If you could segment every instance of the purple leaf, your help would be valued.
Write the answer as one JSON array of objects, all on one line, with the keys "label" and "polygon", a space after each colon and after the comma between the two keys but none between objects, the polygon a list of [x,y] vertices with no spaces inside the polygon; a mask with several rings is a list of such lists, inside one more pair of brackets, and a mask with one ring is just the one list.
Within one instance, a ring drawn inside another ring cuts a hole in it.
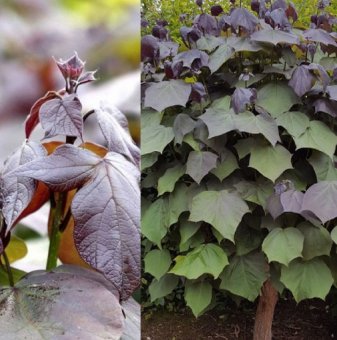
[{"label": "purple leaf", "polygon": [[202,51],[196,49],[192,49],[185,52],[182,52],[178,54],[174,57],[172,62],[173,66],[172,65],[173,69],[175,66],[174,65],[182,62],[183,67],[185,67],[191,69],[197,72],[200,68],[208,65],[208,58],[209,60],[208,54]]},{"label": "purple leaf", "polygon": [[177,54],[179,46],[178,44],[172,41],[160,41],[159,43],[158,41],[159,49],[159,58],[162,60],[169,57],[173,57]]},{"label": "purple leaf", "polygon": [[328,86],[327,88],[327,92],[329,95],[330,99],[335,100],[333,101],[337,101],[337,85],[331,85],[333,86]]},{"label": "purple leaf", "polygon": [[141,61],[146,62],[153,62],[153,61],[158,59],[159,57],[159,48],[158,39],[151,35],[146,35],[142,37],[141,42]]},{"label": "purple leaf", "polygon": [[297,21],[298,17],[298,15],[296,9],[292,3],[290,2],[287,9],[286,10],[286,14],[288,18],[292,18],[293,22]]},{"label": "purple leaf", "polygon": [[316,42],[321,43],[325,45],[331,45],[337,47],[337,44],[333,37],[328,34],[325,30],[321,29],[310,29],[303,32],[303,37],[308,40],[312,42]]},{"label": "purple leaf", "polygon": [[63,98],[52,99],[44,103],[41,107],[39,113],[39,118],[42,126],[45,131],[45,138],[49,138],[57,135],[61,135],[79,137],[82,139],[83,131],[83,121],[81,112],[82,108],[81,103],[76,95],[72,94]]},{"label": "purple leaf", "polygon": [[314,84],[316,79],[310,71],[307,65],[299,65],[295,70],[292,75],[292,77],[288,84],[292,87],[294,91],[298,96],[302,96],[306,93],[312,88]]},{"label": "purple leaf", "polygon": [[192,84],[192,91],[190,96],[190,100],[192,100],[196,102],[201,103],[201,102],[207,95],[205,88],[203,84],[199,82],[197,82]]},{"label": "purple leaf", "polygon": [[337,181],[322,181],[313,185],[305,192],[303,202],[302,209],[304,213],[308,211],[314,214],[324,223],[337,217],[337,208],[336,210],[337,202]]},{"label": "purple leaf", "polygon": [[18,168],[15,172],[15,175],[29,177],[43,182],[47,185],[54,191],[68,191],[79,187],[93,175],[96,166],[101,162],[101,158],[90,151],[69,144],[65,144],[58,147],[51,155],[40,158],[23,165]]},{"label": "purple leaf", "polygon": [[231,98],[231,106],[235,112],[236,113],[246,111],[246,106],[251,104],[256,100],[257,94],[256,89],[236,88]]},{"label": "purple leaf", "polygon": [[174,133],[175,137],[175,141],[177,144],[181,144],[184,136],[192,131],[193,131],[196,126],[196,122],[188,115],[183,113],[182,114],[178,114],[174,121],[173,128]]},{"label": "purple leaf", "polygon": [[189,27],[184,26],[180,28],[180,34],[186,46],[190,46],[193,43],[197,41],[201,36],[202,35],[200,30],[196,27],[189,28]]},{"label": "purple leaf", "polygon": [[273,25],[272,25],[274,28],[277,27],[281,29],[289,29],[291,26],[288,20],[284,9],[282,8],[277,8],[272,11],[269,16],[273,23]]},{"label": "purple leaf", "polygon": [[337,103],[335,100],[331,100],[326,98],[321,98],[314,101],[313,106],[315,109],[315,113],[322,112],[324,112],[328,114],[333,117],[337,117]]},{"label": "purple leaf", "polygon": [[140,159],[140,151],[133,141],[128,131],[122,126],[117,118],[124,115],[115,107],[106,107],[106,108],[95,110],[97,117],[98,123],[105,139],[107,142],[109,151],[113,151],[124,155],[132,162],[138,166]]},{"label": "purple leaf", "polygon": [[254,41],[265,43],[269,43],[275,45],[282,43],[282,44],[286,44],[290,45],[295,44],[299,44],[300,40],[299,39],[295,34],[275,29],[265,29],[255,32],[251,35],[251,39]]},{"label": "purple leaf", "polygon": [[35,192],[36,186],[36,182],[34,179],[22,176],[15,173],[15,170],[22,165],[27,164],[46,155],[46,151],[42,145],[35,142],[26,142],[18,148],[6,161],[2,170],[0,179],[1,189],[2,213],[9,229],[13,226],[16,220],[27,206],[30,202]]},{"label": "purple leaf", "polygon": [[78,80],[78,85],[80,85],[97,80],[95,77],[95,75],[96,71],[87,71],[80,76]]},{"label": "purple leaf", "polygon": [[312,63],[306,67],[313,72],[318,80],[322,83],[323,89],[323,91],[326,91],[326,89],[330,82],[330,77],[325,70],[321,65],[315,63]]},{"label": "purple leaf", "polygon": [[28,139],[36,126],[38,125],[39,121],[39,111],[42,105],[49,100],[60,97],[58,93],[53,91],[49,91],[46,95],[35,102],[32,107],[29,114],[26,119],[25,124],[25,128],[26,138]]},{"label": "purple leaf", "polygon": [[252,33],[256,28],[259,22],[257,18],[246,9],[244,8],[236,8],[231,12],[230,16],[231,26],[236,30],[240,27],[244,28],[247,32]]},{"label": "purple leaf", "polygon": [[206,151],[204,152],[196,151],[192,151],[189,155],[186,165],[186,173],[190,175],[199,185],[202,179],[202,178],[206,176],[210,171],[216,167],[217,163],[218,156],[211,152]]},{"label": "purple leaf", "polygon": [[203,13],[199,15],[194,19],[194,24],[204,35],[206,34],[216,36],[220,35],[220,31],[217,20],[212,16],[208,14],[204,13]]},{"label": "purple leaf", "polygon": [[287,7],[287,2],[284,0],[277,0],[272,3],[271,8],[272,11],[277,9],[281,9],[285,10]]},{"label": "purple leaf", "polygon": [[134,165],[118,154],[110,152],[105,157],[96,167],[92,177],[75,195],[71,207],[75,222],[74,235],[75,243],[81,257],[89,264],[100,272],[117,287],[123,300],[127,299],[139,285],[140,281],[140,194],[138,180],[139,171]]}]

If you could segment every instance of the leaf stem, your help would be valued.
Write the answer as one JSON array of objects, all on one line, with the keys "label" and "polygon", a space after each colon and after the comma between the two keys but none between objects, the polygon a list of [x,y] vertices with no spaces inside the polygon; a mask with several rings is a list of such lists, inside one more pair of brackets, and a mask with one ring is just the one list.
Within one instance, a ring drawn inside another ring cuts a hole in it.
[{"label": "leaf stem", "polygon": [[56,201],[56,206],[51,212],[51,230],[49,247],[48,254],[46,269],[50,270],[56,267],[57,264],[58,252],[60,242],[60,238],[61,234],[59,228],[61,224],[62,220],[63,208],[66,197],[66,193],[60,193],[60,195]]},{"label": "leaf stem", "polygon": [[6,271],[8,275],[8,277],[9,283],[11,287],[14,287],[14,282],[13,275],[11,269],[9,260],[7,255],[4,249],[2,256],[3,254],[4,262],[5,260]]}]

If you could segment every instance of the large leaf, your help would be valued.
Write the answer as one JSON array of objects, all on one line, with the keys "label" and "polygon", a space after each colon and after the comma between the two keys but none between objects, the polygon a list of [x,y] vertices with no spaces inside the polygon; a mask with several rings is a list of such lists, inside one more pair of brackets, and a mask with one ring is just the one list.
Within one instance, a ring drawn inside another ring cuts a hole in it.
[{"label": "large leaf", "polygon": [[316,257],[324,255],[330,255],[332,244],[332,240],[328,231],[328,230],[321,226],[316,227],[308,222],[301,222],[298,228],[304,236],[304,242],[303,249],[302,253],[304,260],[310,260]]},{"label": "large leaf", "polygon": [[307,115],[301,112],[295,111],[288,111],[283,113],[276,118],[277,125],[281,126],[286,129],[288,133],[292,136],[296,137],[301,135],[309,127],[310,123],[310,121]]},{"label": "large leaf", "polygon": [[205,281],[199,282],[191,282],[185,285],[185,300],[187,305],[191,308],[193,313],[195,317],[198,317],[205,309],[211,302],[212,298],[212,287],[210,283]]},{"label": "large leaf", "polygon": [[167,127],[160,124],[162,116],[163,115],[155,112],[143,112],[141,119],[141,154],[144,155],[154,152],[162,153],[167,144],[171,142],[174,137],[174,133],[172,127]]},{"label": "large leaf", "polygon": [[276,46],[278,44],[287,44],[291,45],[294,44],[299,44],[299,41],[300,42],[298,37],[292,33],[276,29],[265,29],[254,32],[251,36],[252,41],[266,43],[272,44]]},{"label": "large leaf", "polygon": [[334,154],[337,142],[337,137],[330,129],[327,125],[320,121],[315,120],[311,121],[305,132],[298,136],[295,136],[294,140],[296,145],[297,149],[305,148],[309,148],[317,150],[322,152],[328,155],[332,160]]},{"label": "large leaf", "polygon": [[131,298],[126,301],[122,303],[123,313],[124,311],[125,317],[125,323],[123,333],[121,340],[139,340],[141,337],[141,311],[140,304],[132,298]]},{"label": "large leaf", "polygon": [[114,152],[110,152],[102,159],[89,151],[68,144],[59,147],[49,156],[30,162],[18,169],[18,173],[43,181],[55,191],[67,191],[82,186],[75,195],[71,205],[71,210],[75,220],[74,235],[75,244],[79,253],[83,260],[102,273],[115,284],[120,291],[122,298],[126,299],[139,284],[140,266],[140,252],[139,248],[140,230],[140,192],[138,183],[139,171],[137,167],[123,156]]},{"label": "large leaf", "polygon": [[42,145],[35,142],[24,142],[13,154],[8,157],[2,170],[0,179],[1,193],[0,201],[2,202],[2,213],[5,219],[8,228],[11,228],[14,224],[16,220],[28,205],[33,197],[36,187],[36,182],[34,179],[15,174],[16,169],[21,166],[46,155],[46,151]]},{"label": "large leaf", "polygon": [[337,217],[337,209],[335,208],[337,205],[337,181],[322,181],[311,186],[305,193],[303,201],[302,210],[305,211],[309,211],[313,213],[324,223]]},{"label": "large leaf", "polygon": [[291,80],[289,81],[289,85],[293,88],[295,92],[298,96],[302,96],[310,90],[314,85],[316,81],[316,79],[307,66],[308,65],[301,65],[297,67],[296,68],[294,72],[293,72]]},{"label": "large leaf", "polygon": [[144,107],[150,107],[160,112],[169,107],[177,105],[185,106],[188,100],[191,93],[191,84],[188,84],[181,80],[175,80],[171,79],[173,80],[158,82],[160,83],[153,83],[147,88],[145,92]]},{"label": "large leaf", "polygon": [[174,274],[187,277],[189,279],[196,279],[202,275],[207,273],[212,275],[216,279],[220,274],[228,263],[227,255],[222,248],[212,243],[203,244],[193,250],[186,255],[182,256],[180,255],[175,258],[175,265],[169,272]]},{"label": "large leaf", "polygon": [[208,68],[209,67],[212,73],[216,72],[221,66],[233,56],[235,52],[233,48],[229,45],[225,43],[226,44],[221,44],[217,49],[217,50],[210,55]]},{"label": "large leaf", "polygon": [[297,303],[302,300],[312,298],[319,298],[324,299],[329,292],[333,282],[332,275],[328,267],[322,259],[318,258],[315,258],[309,261],[305,261],[298,259],[293,260],[288,267],[282,265],[280,280],[292,293]]},{"label": "large leaf", "polygon": [[254,31],[259,22],[257,18],[250,12],[246,9],[241,7],[237,7],[231,12],[230,17],[230,22],[232,27],[236,30],[240,27],[244,28],[246,31],[250,33]]},{"label": "large leaf", "polygon": [[136,164],[138,164],[140,160],[140,151],[133,141],[127,129],[120,124],[119,117],[124,115],[115,107],[104,107],[101,109],[95,110],[97,117],[98,123],[107,143],[109,151],[113,151],[122,154],[128,158],[128,159]]},{"label": "large leaf", "polygon": [[331,45],[337,47],[337,44],[335,40],[328,32],[324,30],[319,28],[314,28],[316,29],[309,29],[303,32],[303,37],[308,40],[312,42],[316,42],[321,43],[325,45]]},{"label": "large leaf", "polygon": [[283,229],[279,228],[275,228],[268,234],[264,241],[262,245],[262,249],[268,258],[269,262],[275,261],[283,264],[287,266],[294,259],[298,257],[302,257],[302,251],[303,247],[304,237],[300,231],[294,228],[287,228]]},{"label": "large leaf", "polygon": [[197,151],[193,151],[189,153],[188,159],[186,165],[186,173],[192,177],[198,184],[201,182],[202,178],[206,176],[210,171],[215,168],[218,156],[211,152],[206,151],[202,152]]},{"label": "large leaf", "polygon": [[109,284],[100,274],[81,268],[68,266],[48,272],[39,271],[28,274],[12,288],[1,288],[0,293],[1,313],[0,317],[1,337],[5,339],[39,339],[66,338],[73,339],[77,338],[88,339],[94,337],[98,339],[119,339],[123,331],[124,318],[118,299],[109,289]]},{"label": "large leaf", "polygon": [[183,140],[183,137],[195,129],[196,123],[189,115],[183,113],[178,115],[177,116],[174,121],[173,129],[175,137],[175,142],[179,144],[181,144]]},{"label": "large leaf", "polygon": [[236,169],[238,168],[238,165],[237,160],[233,153],[228,150],[224,148],[221,153],[220,156],[220,160],[219,158],[218,163],[215,169],[211,170],[211,173],[218,177],[220,181],[222,181],[228,176]]},{"label": "large leaf", "polygon": [[257,144],[252,148],[251,153],[250,159],[249,166],[257,170],[264,176],[268,178],[273,182],[286,170],[292,168],[291,159],[291,153],[278,143],[275,147],[269,145]]},{"label": "large leaf", "polygon": [[171,260],[170,252],[166,249],[162,250],[154,249],[147,253],[145,257],[144,258],[144,262],[145,266],[144,271],[149,273],[155,277],[158,280],[167,272],[170,266],[172,261]]},{"label": "large leaf", "polygon": [[264,282],[268,277],[267,270],[266,272],[267,264],[262,253],[251,253],[243,256],[235,256],[230,260],[230,264],[226,267],[224,271],[220,276],[221,280],[220,289],[224,289],[229,291],[234,294],[241,296],[251,301],[253,301],[259,296],[261,288]]},{"label": "large leaf", "polygon": [[209,139],[226,133],[233,130],[237,130],[241,132],[256,134],[263,134],[273,146],[280,140],[277,126],[274,120],[267,116],[259,115],[255,115],[251,112],[247,111],[235,114],[233,110],[224,111],[222,108],[211,108],[207,109],[205,113],[199,117],[207,126],[209,133]]},{"label": "large leaf", "polygon": [[148,289],[150,294],[150,298],[151,302],[152,302],[169,294],[175,289],[179,281],[178,277],[172,274],[167,274],[163,276],[162,276],[160,280],[159,281],[155,279],[152,281]]},{"label": "large leaf", "polygon": [[334,162],[326,155],[324,153],[316,151],[313,151],[312,155],[309,157],[308,161],[314,169],[317,179],[318,183],[320,181],[332,181],[337,180],[337,170],[334,164],[336,161],[334,156]]},{"label": "large leaf", "polygon": [[77,96],[77,95],[73,94],[62,98],[58,98],[52,99],[46,102],[40,107],[39,114],[39,119],[43,128],[45,131],[45,138],[49,138],[58,135],[62,135],[80,137],[82,140],[83,130],[83,121],[81,112],[82,106]]},{"label": "large leaf", "polygon": [[289,110],[293,105],[298,103],[299,99],[294,92],[291,87],[288,86],[287,83],[278,81],[280,82],[272,82],[268,83],[258,90],[256,104],[264,109],[268,112],[275,118],[280,114]]},{"label": "large leaf", "polygon": [[225,238],[234,241],[234,234],[244,214],[250,211],[249,210],[248,206],[236,193],[232,193],[226,190],[220,191],[207,191],[199,193],[193,198],[192,203],[191,214],[189,220],[195,222],[204,221],[212,225]]}]

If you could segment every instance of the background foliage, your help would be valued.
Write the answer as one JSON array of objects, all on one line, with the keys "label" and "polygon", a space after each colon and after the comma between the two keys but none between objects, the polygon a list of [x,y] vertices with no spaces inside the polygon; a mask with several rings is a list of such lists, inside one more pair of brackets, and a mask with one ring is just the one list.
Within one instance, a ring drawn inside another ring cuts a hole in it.
[{"label": "background foliage", "polygon": [[[269,280],[281,295],[290,291],[296,301],[316,297],[324,299],[336,281],[336,220],[337,174],[335,166],[337,89],[336,34],[332,32],[336,22],[334,17],[327,14],[327,2],[321,2],[321,7],[310,14],[318,14],[320,19],[313,18],[310,29],[300,30],[293,25],[297,14],[291,4],[279,0],[267,5],[271,15],[260,14],[260,21],[246,9],[237,7],[216,17],[202,12],[197,6],[186,2],[176,3],[190,9],[190,13],[199,13],[192,28],[184,21],[178,25],[166,18],[180,34],[180,46],[169,38],[168,25],[162,20],[145,28],[142,40],[143,80],[142,143],[142,213],[142,224],[145,271],[143,286],[144,299],[148,301],[145,305],[166,304],[183,299],[197,316],[223,300],[223,296],[253,301],[259,296],[263,283]],[[144,16],[149,15],[150,4],[144,1]],[[154,36],[146,35],[150,30]]]}]

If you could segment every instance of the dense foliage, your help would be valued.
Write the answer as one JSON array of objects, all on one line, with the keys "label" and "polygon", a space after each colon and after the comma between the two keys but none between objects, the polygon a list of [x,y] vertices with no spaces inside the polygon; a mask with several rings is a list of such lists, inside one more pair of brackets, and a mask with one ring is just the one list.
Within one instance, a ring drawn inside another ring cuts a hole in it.
[{"label": "dense foliage", "polygon": [[[70,338],[91,338],[94,333],[97,339],[119,339],[124,331],[124,319],[121,302],[129,299],[140,283],[140,229],[139,150],[129,134],[126,117],[118,110],[105,104],[82,115],[82,105],[77,92],[78,87],[95,80],[95,72],[84,71],[84,63],[76,54],[67,60],[56,62],[66,86],[58,92],[50,91],[34,104],[25,122],[26,139],[7,159],[2,169],[0,178],[1,220],[0,239],[0,270],[2,278],[0,293],[1,312],[0,317],[1,337],[24,339],[56,338],[63,336]],[[22,251],[23,245],[12,234],[14,228],[23,217],[35,211],[50,200],[49,229],[50,242],[46,270],[26,274],[12,269],[11,264]],[[98,145],[85,140],[84,127],[88,117],[94,114],[98,125],[107,145]],[[43,128],[45,135],[41,142],[33,141],[30,136],[39,123]],[[60,245],[67,256],[65,263],[78,265],[56,267]],[[46,141],[47,138],[61,137],[60,141]],[[65,236],[69,239],[65,245],[61,243]]]},{"label": "dense foliage", "polygon": [[298,16],[295,6],[283,0],[268,2],[253,0],[250,7],[255,13],[235,3],[228,12],[216,5],[210,8],[210,13],[200,11],[203,2],[197,0],[194,11],[200,13],[194,18],[192,26],[185,26],[183,19],[180,31],[182,45],[170,40],[169,27],[163,17],[151,28],[152,34],[142,37],[143,85],[142,137],[142,225],[145,272],[144,281],[144,296],[150,303],[163,304],[175,294],[177,299],[181,294],[196,316],[215,305],[223,295],[243,298],[253,301],[259,296],[262,285],[269,279],[280,294],[290,290],[296,301],[315,297],[324,299],[336,282],[337,203],[336,136],[337,94],[337,34],[332,31],[337,19],[327,12],[328,1],[320,1],[311,18],[310,28],[303,30],[293,28]]}]

